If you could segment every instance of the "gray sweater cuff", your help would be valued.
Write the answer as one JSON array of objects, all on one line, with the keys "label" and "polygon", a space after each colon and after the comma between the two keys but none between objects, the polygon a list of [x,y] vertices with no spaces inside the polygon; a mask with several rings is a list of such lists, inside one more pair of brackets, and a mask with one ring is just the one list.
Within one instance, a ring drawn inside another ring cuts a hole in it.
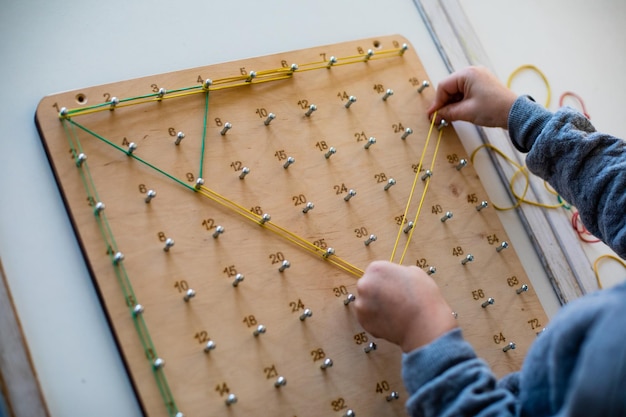
[{"label": "gray sweater cuff", "polygon": [[410,395],[417,391],[422,386],[436,377],[441,375],[450,368],[460,363],[470,359],[475,359],[476,355],[473,349],[469,343],[463,339],[461,328],[454,328],[429,344],[408,353],[404,354],[402,359],[403,379],[405,386]]},{"label": "gray sweater cuff", "polygon": [[536,139],[540,134],[552,116],[552,113],[537,103],[529,96],[520,96],[514,103],[509,113],[508,124],[509,135],[516,149],[525,153],[529,152],[533,145]]}]

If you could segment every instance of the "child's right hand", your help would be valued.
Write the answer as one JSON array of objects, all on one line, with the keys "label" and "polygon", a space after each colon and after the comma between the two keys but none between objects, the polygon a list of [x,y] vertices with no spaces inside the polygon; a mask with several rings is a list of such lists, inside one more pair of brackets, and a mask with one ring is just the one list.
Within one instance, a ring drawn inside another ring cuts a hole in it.
[{"label": "child's right hand", "polygon": [[482,126],[507,128],[509,111],[517,98],[516,94],[503,85],[490,71],[483,67],[467,67],[452,74],[441,81],[437,88],[435,100],[427,111],[430,118],[437,110],[437,124],[442,119],[448,121],[463,120]]},{"label": "child's right hand", "polygon": [[450,308],[444,299],[436,282],[421,269],[415,266],[404,266],[385,261],[374,261],[367,267],[364,274],[357,283],[358,295],[355,302],[355,308],[358,320],[366,331],[373,335],[399,345],[404,352],[409,352],[431,342],[456,327],[457,323]]}]

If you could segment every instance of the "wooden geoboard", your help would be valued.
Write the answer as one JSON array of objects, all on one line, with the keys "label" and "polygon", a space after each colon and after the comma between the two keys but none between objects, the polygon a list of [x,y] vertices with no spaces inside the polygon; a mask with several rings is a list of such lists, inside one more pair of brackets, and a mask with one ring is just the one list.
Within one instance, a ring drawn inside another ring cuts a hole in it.
[{"label": "wooden geoboard", "polygon": [[403,416],[406,396],[400,375],[401,350],[366,333],[357,322],[351,302],[357,280],[371,260],[384,259],[423,267],[438,282],[467,338],[500,376],[518,369],[529,346],[548,320],[513,248],[502,249],[508,239],[480,181],[452,127],[431,126],[424,112],[435,95],[415,50],[403,37],[395,35],[325,46],[141,78],[47,96],[39,104],[35,119],[71,220],[138,397],[147,416]]}]

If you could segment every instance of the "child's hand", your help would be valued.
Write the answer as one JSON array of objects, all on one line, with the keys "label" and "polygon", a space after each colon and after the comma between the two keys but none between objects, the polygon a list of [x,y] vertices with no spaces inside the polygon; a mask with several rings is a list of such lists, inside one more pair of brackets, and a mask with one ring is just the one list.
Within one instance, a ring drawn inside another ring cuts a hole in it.
[{"label": "child's hand", "polygon": [[451,310],[443,298],[436,283],[422,270],[415,266],[403,266],[384,261],[371,262],[357,284],[358,295],[355,302],[357,317],[363,328],[374,336],[385,339],[400,346],[405,353],[429,343],[457,326]]},{"label": "child's hand", "polygon": [[452,74],[441,81],[437,88],[435,101],[427,111],[430,118],[437,110],[437,124],[442,118],[447,121],[464,120],[482,126],[508,128],[508,117],[510,109],[517,98],[516,94],[503,85],[490,71],[483,67],[467,67]]}]

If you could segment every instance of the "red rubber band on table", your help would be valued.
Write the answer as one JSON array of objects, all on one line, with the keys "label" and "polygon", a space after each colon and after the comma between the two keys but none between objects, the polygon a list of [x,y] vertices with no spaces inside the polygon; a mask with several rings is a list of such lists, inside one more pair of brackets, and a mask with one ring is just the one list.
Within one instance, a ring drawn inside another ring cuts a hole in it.
[{"label": "red rubber band on table", "polygon": [[582,112],[585,117],[589,119],[590,119],[590,117],[586,110],[586,107],[584,102],[582,98],[577,94],[573,92],[569,91],[564,91],[566,92],[562,93],[559,99],[559,106],[563,107],[563,102],[565,98],[566,97],[571,96],[569,97],[574,97],[579,103],[582,108]]}]

